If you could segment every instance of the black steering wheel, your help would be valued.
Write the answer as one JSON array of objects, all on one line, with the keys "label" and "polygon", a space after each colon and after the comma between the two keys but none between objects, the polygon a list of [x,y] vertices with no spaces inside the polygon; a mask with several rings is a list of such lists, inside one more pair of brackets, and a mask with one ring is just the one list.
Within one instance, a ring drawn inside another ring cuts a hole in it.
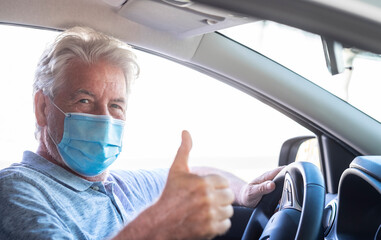
[{"label": "black steering wheel", "polygon": [[269,239],[274,240],[291,240],[295,239],[308,240],[323,239],[323,234],[321,225],[325,200],[325,190],[323,178],[321,172],[314,164],[307,162],[296,162],[285,167],[274,179],[277,188],[271,193],[264,196],[252,214],[243,235],[242,240],[265,240]]}]

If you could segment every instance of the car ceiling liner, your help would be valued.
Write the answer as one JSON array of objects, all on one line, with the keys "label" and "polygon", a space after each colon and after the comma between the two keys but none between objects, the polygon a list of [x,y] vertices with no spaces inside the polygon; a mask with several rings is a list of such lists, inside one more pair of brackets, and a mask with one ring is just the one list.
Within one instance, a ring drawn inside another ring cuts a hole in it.
[{"label": "car ceiling liner", "polygon": [[[376,53],[381,54],[381,1],[368,1],[346,0],[345,7],[334,1],[326,1],[321,2],[316,0],[239,0],[230,1],[222,0],[191,0],[197,3],[204,4],[222,9],[228,9],[245,15],[277,22],[318,34],[325,37],[341,43],[345,45]],[[366,9],[373,9],[370,15]],[[362,8],[357,7],[360,1]]]},{"label": "car ceiling liner", "polygon": [[242,14],[238,14],[232,11],[223,10],[201,4],[188,0],[106,0],[102,0],[113,7],[120,7],[118,14],[130,20],[149,27],[173,34],[182,38],[196,36],[226,28],[251,22],[258,20],[256,19]]}]

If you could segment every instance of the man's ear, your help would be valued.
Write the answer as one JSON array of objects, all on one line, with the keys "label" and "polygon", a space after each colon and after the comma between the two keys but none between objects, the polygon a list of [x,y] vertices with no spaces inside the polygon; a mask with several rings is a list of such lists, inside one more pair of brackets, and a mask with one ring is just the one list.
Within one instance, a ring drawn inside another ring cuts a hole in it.
[{"label": "man's ear", "polygon": [[41,127],[43,127],[47,125],[46,106],[46,97],[43,93],[41,89],[40,91],[37,92],[34,97],[34,105],[35,113],[37,124]]}]

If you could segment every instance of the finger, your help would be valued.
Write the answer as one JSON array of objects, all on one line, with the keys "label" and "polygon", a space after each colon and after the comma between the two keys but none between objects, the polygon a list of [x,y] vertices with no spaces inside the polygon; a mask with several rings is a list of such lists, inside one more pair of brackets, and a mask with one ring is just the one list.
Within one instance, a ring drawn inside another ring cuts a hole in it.
[{"label": "finger", "polygon": [[212,185],[214,189],[220,189],[229,188],[230,184],[228,180],[225,178],[219,175],[215,174],[208,174],[210,175],[203,176],[203,177],[208,184],[210,184],[211,187]]},{"label": "finger", "polygon": [[219,207],[219,212],[218,219],[219,221],[223,221],[224,220],[232,217],[234,212],[234,210],[232,206],[233,205],[226,205],[228,206],[223,206]]},{"label": "finger", "polygon": [[233,192],[230,188],[225,188],[221,189],[216,189],[213,194],[213,197],[218,205],[224,206],[229,205],[233,203],[235,199],[235,196]]},{"label": "finger", "polygon": [[266,172],[249,183],[250,185],[259,184],[265,182],[269,180],[273,180],[278,173],[284,168],[284,166],[280,166],[270,171]]},{"label": "finger", "polygon": [[250,194],[251,194],[255,195],[260,196],[267,194],[271,192],[275,189],[275,183],[271,181],[267,181],[260,184],[253,185],[251,189],[250,190]]},{"label": "finger", "polygon": [[170,170],[170,174],[172,172],[189,172],[188,162],[189,156],[190,151],[192,147],[192,140],[190,135],[189,132],[184,130],[182,133],[182,141]]},{"label": "finger", "polygon": [[217,235],[222,235],[228,231],[231,226],[231,222],[229,218],[228,218],[224,220],[219,222],[216,222],[215,226],[215,230]]}]

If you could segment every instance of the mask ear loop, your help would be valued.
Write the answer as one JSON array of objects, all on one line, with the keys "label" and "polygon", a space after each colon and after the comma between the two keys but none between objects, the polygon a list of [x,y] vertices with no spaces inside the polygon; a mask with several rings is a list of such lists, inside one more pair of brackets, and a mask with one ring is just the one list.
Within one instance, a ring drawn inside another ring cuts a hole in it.
[{"label": "mask ear loop", "polygon": [[[62,160],[65,164],[67,166],[68,166],[65,161],[60,151],[57,143],[52,136],[51,132],[50,131],[48,127],[47,130],[47,131],[50,138],[54,144],[58,153]],[[69,117],[72,115],[67,113],[66,113],[61,110],[53,101],[50,97],[49,97],[50,100],[53,105],[54,106],[62,113],[66,116],[64,117]]]},{"label": "mask ear loop", "polygon": [[55,104],[53,100],[49,97],[50,100],[53,106],[55,106],[59,111],[65,115],[65,116],[69,117],[72,115],[70,113],[66,113]]},{"label": "mask ear loop", "polygon": [[48,134],[50,138],[53,142],[55,145],[58,151],[58,145],[52,136],[50,131],[51,130],[47,129]]},{"label": "mask ear loop", "polygon": [[51,134],[48,128],[47,131],[50,138],[54,144],[56,148],[57,152],[61,158],[61,159],[67,167],[71,169],[67,163],[66,162],[59,149],[58,145],[54,139],[51,135]]},{"label": "mask ear loop", "polygon": [[[56,107],[59,111],[65,115],[65,117],[70,117],[71,115],[72,114],[68,114],[62,111],[63,110],[59,108],[50,97],[47,97],[51,100],[50,101],[54,107]],[[47,131],[50,138],[53,142],[55,145],[58,152],[59,152],[58,147],[58,145],[52,136],[50,131],[48,127],[47,130]]]}]

